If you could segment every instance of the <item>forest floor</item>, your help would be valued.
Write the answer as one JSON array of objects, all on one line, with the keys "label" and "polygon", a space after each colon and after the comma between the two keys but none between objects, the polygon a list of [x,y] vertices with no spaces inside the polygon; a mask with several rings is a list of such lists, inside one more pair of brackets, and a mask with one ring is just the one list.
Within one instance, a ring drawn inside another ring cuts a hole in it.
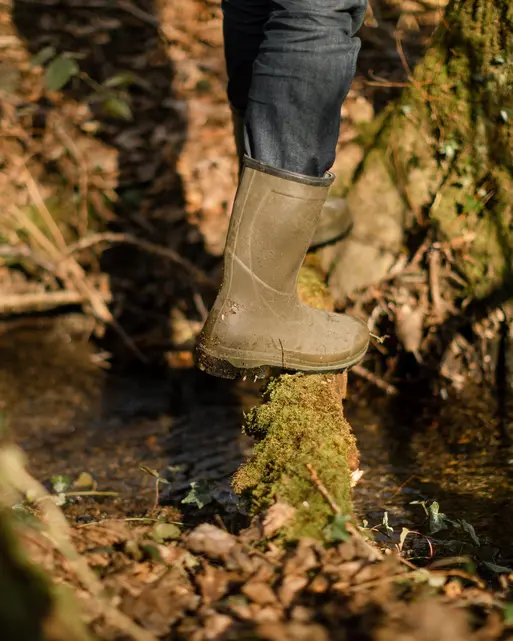
[{"label": "forest floor", "polygon": [[[230,488],[230,477],[252,447],[240,429],[243,411],[259,402],[259,386],[213,381],[193,370],[190,348],[215,289],[236,180],[236,165],[226,93],[219,0],[140,2],[8,0],[0,16],[0,103],[1,107],[0,164],[1,253],[0,276],[0,405],[15,440],[27,456],[28,468],[61,506],[69,525],[67,535],[105,590],[104,595],[93,593],[77,567],[39,526],[49,522],[43,505],[20,499],[16,529],[24,550],[60,585],[71,586],[91,632],[99,639],[206,639],[431,641],[513,639],[511,455],[502,453],[487,389],[472,389],[461,395],[459,408],[427,404],[408,413],[404,397],[390,399],[359,377],[352,377],[345,409],[358,438],[365,474],[355,489],[356,530],[336,520],[324,543],[306,540],[284,550],[272,538],[287,515],[279,506],[264,521],[251,523]],[[374,13],[361,33],[363,43],[358,72],[345,105],[335,174],[349,174],[361,159],[360,133],[407,82],[407,70],[396,43],[399,37],[410,65],[422,54],[443,12],[443,1],[387,0],[373,3]],[[126,351],[159,364],[118,365]]]}]

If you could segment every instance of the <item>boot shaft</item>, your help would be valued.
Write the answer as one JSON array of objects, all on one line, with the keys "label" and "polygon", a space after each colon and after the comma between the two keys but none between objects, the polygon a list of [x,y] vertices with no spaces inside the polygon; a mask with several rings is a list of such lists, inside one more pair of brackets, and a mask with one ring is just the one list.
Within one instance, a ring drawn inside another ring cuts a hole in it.
[{"label": "boot shaft", "polygon": [[268,287],[279,292],[296,294],[297,276],[315,231],[333,176],[329,174],[322,178],[314,178],[272,168],[246,157],[233,208],[225,249],[225,283],[230,283],[234,276],[234,262],[249,271],[253,277]]}]

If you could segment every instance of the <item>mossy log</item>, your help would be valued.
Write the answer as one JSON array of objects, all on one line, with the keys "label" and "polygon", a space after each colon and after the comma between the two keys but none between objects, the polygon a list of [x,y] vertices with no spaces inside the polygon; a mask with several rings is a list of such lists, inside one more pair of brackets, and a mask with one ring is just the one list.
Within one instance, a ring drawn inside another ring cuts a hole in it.
[{"label": "mossy log", "polygon": [[355,220],[354,233],[337,247],[323,251],[323,267],[331,269],[330,287],[339,302],[357,290],[379,281],[396,260],[400,252],[415,244],[410,241],[429,229],[436,240],[450,241],[455,249],[455,267],[464,281],[456,297],[462,299],[481,299],[513,283],[513,3],[509,0],[451,0],[441,24],[426,55],[409,75],[410,84],[397,102],[390,106],[362,136],[365,154],[346,196]]},{"label": "mossy log", "polygon": [[[345,392],[346,375],[342,374],[322,375],[284,374],[271,380],[264,395],[263,405],[250,411],[246,417],[245,432],[255,439],[253,455],[235,474],[233,485],[236,492],[243,495],[248,502],[251,514],[260,514],[277,501],[282,501],[296,509],[295,514],[282,531],[286,540],[294,540],[302,536],[321,537],[333,514],[333,509],[312,480],[307,465],[313,468],[343,514],[351,515],[351,471],[357,468],[359,456],[352,430],[344,417],[342,403]],[[300,274],[299,293],[304,302],[319,309],[333,309],[333,301],[314,266],[304,266]]]}]

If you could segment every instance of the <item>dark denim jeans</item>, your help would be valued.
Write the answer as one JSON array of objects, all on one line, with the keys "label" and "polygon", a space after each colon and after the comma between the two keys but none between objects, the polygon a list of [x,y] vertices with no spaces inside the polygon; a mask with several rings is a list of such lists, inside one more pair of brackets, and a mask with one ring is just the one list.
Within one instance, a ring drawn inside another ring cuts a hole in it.
[{"label": "dark denim jeans", "polygon": [[333,165],[340,126],[340,110],[354,76],[360,40],[354,36],[362,24],[368,0],[223,0],[225,53],[229,80],[227,97],[234,108],[245,111],[245,150],[249,156],[272,166],[312,176],[321,176]]}]

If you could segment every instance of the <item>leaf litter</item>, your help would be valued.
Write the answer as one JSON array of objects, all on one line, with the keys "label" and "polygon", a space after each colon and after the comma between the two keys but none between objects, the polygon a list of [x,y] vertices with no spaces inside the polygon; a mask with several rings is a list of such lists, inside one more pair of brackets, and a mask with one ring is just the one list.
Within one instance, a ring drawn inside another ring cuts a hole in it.
[{"label": "leaf litter", "polygon": [[[440,639],[449,641],[507,639],[512,607],[505,600],[506,589],[500,594],[476,586],[475,580],[457,577],[439,570],[415,569],[402,563],[398,555],[378,553],[356,533],[351,535],[345,528],[346,520],[337,516],[326,542],[304,539],[284,549],[269,539],[256,538],[250,527],[236,535],[206,522],[187,532],[172,524],[141,525],[115,520],[71,530],[72,541],[89,566],[100,578],[103,588],[122,611],[157,638],[193,639],[199,641],[211,639],[339,639],[342,631],[363,639]],[[17,530],[32,558],[50,573],[54,579],[74,587],[83,612],[98,638],[109,640],[122,639],[115,627],[106,623],[92,600],[81,588],[76,578],[42,534],[19,525]]]}]

